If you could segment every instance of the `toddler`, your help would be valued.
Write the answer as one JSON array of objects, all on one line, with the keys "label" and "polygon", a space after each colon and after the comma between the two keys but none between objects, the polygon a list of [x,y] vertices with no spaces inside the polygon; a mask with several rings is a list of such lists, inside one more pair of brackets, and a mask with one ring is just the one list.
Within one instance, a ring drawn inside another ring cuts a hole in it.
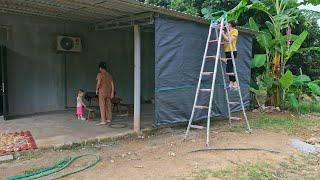
[{"label": "toddler", "polygon": [[84,116],[84,110],[86,107],[86,106],[83,101],[84,96],[85,94],[84,90],[80,89],[78,90],[77,101],[77,105],[76,114],[79,120],[86,120],[86,118]]}]

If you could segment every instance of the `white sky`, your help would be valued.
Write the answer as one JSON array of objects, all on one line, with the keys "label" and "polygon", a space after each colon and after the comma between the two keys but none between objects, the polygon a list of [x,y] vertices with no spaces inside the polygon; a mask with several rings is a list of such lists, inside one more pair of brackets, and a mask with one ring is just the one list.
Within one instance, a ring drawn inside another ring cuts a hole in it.
[{"label": "white sky", "polygon": [[[309,4],[307,5],[302,5],[298,7],[301,9],[306,9],[315,11],[320,12],[320,5],[314,6]],[[320,25],[320,18],[318,21],[319,27]],[[304,0],[298,0],[298,2],[302,2]]]}]

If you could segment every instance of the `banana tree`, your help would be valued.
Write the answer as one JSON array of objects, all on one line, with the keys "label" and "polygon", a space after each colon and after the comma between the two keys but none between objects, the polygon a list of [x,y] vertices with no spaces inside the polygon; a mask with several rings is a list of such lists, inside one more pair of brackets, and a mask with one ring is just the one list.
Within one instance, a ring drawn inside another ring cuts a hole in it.
[{"label": "banana tree", "polygon": [[263,12],[270,18],[262,25],[257,24],[252,16],[249,20],[249,24],[250,28],[260,32],[255,36],[260,46],[264,48],[266,54],[261,54],[255,55],[252,64],[252,68],[261,67],[265,68],[264,74],[261,77],[268,80],[263,80],[270,82],[270,78],[272,83],[267,83],[268,85],[267,90],[271,100],[269,104],[277,106],[280,106],[283,101],[286,97],[286,92],[292,84],[293,80],[293,75],[290,71],[286,71],[286,64],[295,53],[297,53],[308,35],[307,30],[298,35],[291,34],[291,29],[296,23],[296,14],[298,10],[298,2],[295,0],[255,0],[249,5],[247,0],[242,0],[239,5],[229,12],[229,18],[238,18],[240,13],[244,12],[251,9]]},{"label": "banana tree", "polygon": [[[249,18],[249,25],[251,29],[260,32],[256,36],[256,38],[261,47],[265,50],[265,54],[258,54],[254,56],[251,66],[252,68],[261,67],[265,68],[264,73],[258,77],[266,87],[270,101],[269,102],[270,105],[280,106],[282,101],[286,98],[286,92],[292,84],[293,79],[293,75],[290,71],[286,71],[286,64],[295,53],[297,53],[308,35],[307,30],[298,35],[291,34],[291,29],[297,22],[295,21],[299,5],[297,0],[251,0],[250,2],[247,0],[241,0],[239,4],[233,9],[228,12],[228,19],[237,20],[241,15],[243,13],[249,10],[253,10],[260,11],[266,14],[270,18],[264,24],[260,25],[255,22],[254,18]],[[211,11],[210,9],[203,9],[203,13],[206,17],[210,17]],[[309,50],[315,48],[306,48]]]},{"label": "banana tree", "polygon": [[[285,99],[285,92],[289,83],[284,83],[290,79],[290,73],[285,73],[285,66],[290,57],[299,49],[306,37],[306,36],[296,39],[292,45],[290,43],[292,36],[289,31],[291,26],[296,23],[295,20],[295,16],[296,6],[290,7],[288,6],[292,6],[292,1],[280,0],[269,0],[264,1],[256,1],[252,4],[247,7],[249,9],[253,9],[264,12],[268,15],[269,20],[264,23],[266,28],[262,29],[257,25],[253,18],[249,18],[249,24],[252,29],[262,32],[257,36],[257,40],[261,47],[265,49],[266,55],[265,53],[266,58],[265,73],[271,77],[275,83],[270,87],[268,89],[268,93],[272,98],[269,104],[279,106],[281,105],[281,101]],[[254,58],[254,62],[260,59]],[[302,33],[305,34],[306,32]]]}]

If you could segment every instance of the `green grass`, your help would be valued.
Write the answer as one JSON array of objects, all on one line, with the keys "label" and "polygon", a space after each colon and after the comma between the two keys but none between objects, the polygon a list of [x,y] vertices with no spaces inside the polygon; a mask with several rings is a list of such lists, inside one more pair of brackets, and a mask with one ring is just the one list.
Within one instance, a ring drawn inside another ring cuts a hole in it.
[{"label": "green grass", "polygon": [[212,179],[213,177],[219,179],[226,179],[247,180],[263,180],[276,179],[272,169],[270,165],[266,163],[258,164],[244,163],[238,165],[233,169],[227,168],[223,168],[219,170],[216,171],[208,169],[203,169],[196,172],[194,176],[196,180],[201,180]]},{"label": "green grass", "polygon": [[241,180],[249,180],[247,179],[254,180],[264,180],[275,179],[275,175],[273,175],[273,170],[271,169],[269,164],[265,163],[259,164],[254,164],[247,163],[239,165],[237,170],[238,174],[236,175],[236,179]]},{"label": "green grass", "polygon": [[37,158],[41,156],[41,154],[42,156],[44,152],[40,149],[36,150],[33,150],[21,152],[17,152],[14,156],[18,156],[20,160],[29,160]]},{"label": "green grass", "polygon": [[28,175],[38,172],[46,167],[42,166],[42,167],[34,168],[32,168],[28,170],[23,171],[23,175]]},{"label": "green grass", "polygon": [[299,104],[297,108],[295,108],[291,105],[290,104],[286,104],[285,107],[286,108],[291,111],[293,112],[297,112],[301,114],[305,114],[313,112],[318,113],[320,113],[320,103],[315,101],[311,101],[313,102],[299,102]]},{"label": "green grass", "polygon": [[320,179],[320,173],[319,168],[320,156],[312,155],[299,154],[297,155],[293,155],[285,162],[280,163],[280,169],[289,177],[304,177],[304,179]]},{"label": "green grass", "polygon": [[306,130],[312,127],[320,128],[320,120],[302,118],[300,117],[287,116],[279,117],[275,117],[266,115],[258,118],[257,119],[253,119],[251,123],[252,128],[257,129],[263,129],[281,131],[279,130],[284,130],[290,133],[295,133],[301,131]]},{"label": "green grass", "polygon": [[216,171],[209,169],[204,169],[196,171],[193,176],[195,180],[203,180],[217,178],[217,179],[234,180],[266,180],[289,179],[302,179],[300,178],[313,180],[320,179],[320,171],[318,170],[319,166],[320,157],[313,155],[304,155],[300,154],[298,155],[293,155],[289,158],[282,162],[278,163],[271,163],[263,162],[257,163],[247,162],[241,163],[237,165],[232,165],[229,167],[225,167],[221,169]]},{"label": "green grass", "polygon": [[221,169],[216,171],[209,169],[202,169],[196,172],[195,173],[195,180],[200,180],[211,179],[213,177],[220,178],[224,178],[222,177],[227,178],[228,176],[228,175],[232,173],[231,169],[227,168],[223,168]]},{"label": "green grass", "polygon": [[318,102],[309,102],[307,103],[300,103],[298,109],[299,112],[303,114],[309,113],[311,112],[315,112],[320,113],[320,103]]}]

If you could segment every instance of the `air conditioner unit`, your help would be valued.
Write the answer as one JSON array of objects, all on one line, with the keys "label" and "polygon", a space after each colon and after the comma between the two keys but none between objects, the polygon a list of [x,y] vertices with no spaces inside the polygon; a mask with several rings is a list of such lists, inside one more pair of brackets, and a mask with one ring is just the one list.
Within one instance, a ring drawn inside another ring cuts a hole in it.
[{"label": "air conditioner unit", "polygon": [[57,39],[57,49],[58,51],[73,52],[80,52],[82,51],[82,47],[81,38],[79,37],[61,36],[58,36]]}]

